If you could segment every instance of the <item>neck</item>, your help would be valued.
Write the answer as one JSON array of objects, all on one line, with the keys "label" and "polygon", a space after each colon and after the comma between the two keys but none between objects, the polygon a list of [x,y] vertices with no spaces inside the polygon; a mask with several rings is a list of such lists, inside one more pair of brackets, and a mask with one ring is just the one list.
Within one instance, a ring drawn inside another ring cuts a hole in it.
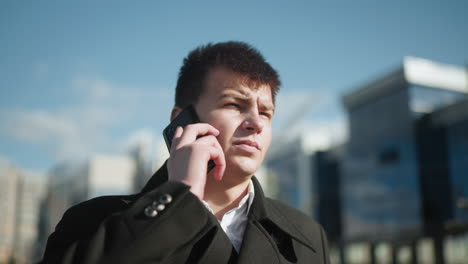
[{"label": "neck", "polygon": [[[218,220],[221,220],[224,214],[230,210],[238,206],[241,199],[247,194],[248,190],[248,186],[250,181],[250,177],[245,178],[242,182],[234,184],[230,184],[227,180],[224,180],[225,174],[222,181],[207,180],[205,188],[204,200],[208,203],[214,214]],[[212,177],[208,177],[208,179],[212,179]]]}]

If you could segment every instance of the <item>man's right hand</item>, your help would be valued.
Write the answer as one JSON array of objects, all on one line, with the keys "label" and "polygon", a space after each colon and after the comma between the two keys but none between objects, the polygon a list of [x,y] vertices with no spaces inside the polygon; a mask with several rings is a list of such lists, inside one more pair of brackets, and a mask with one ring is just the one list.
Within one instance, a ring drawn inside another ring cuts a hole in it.
[{"label": "man's right hand", "polygon": [[216,180],[221,180],[223,176],[226,165],[225,160],[224,153],[216,137],[219,135],[219,131],[211,125],[205,123],[189,124],[184,128],[178,127],[174,135],[170,152],[170,157],[168,161],[168,176],[170,181],[178,181],[191,186],[190,191],[200,199],[203,199],[208,167],[208,163],[211,159],[216,165],[210,174]]}]

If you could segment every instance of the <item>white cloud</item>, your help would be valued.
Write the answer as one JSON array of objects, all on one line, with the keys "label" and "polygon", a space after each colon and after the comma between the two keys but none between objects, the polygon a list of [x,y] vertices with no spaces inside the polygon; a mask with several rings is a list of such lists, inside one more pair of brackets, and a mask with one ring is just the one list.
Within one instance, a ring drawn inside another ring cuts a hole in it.
[{"label": "white cloud", "polygon": [[99,105],[112,106],[118,108],[122,106],[129,108],[129,106],[144,106],[145,104],[149,107],[157,103],[158,107],[163,106],[170,107],[173,101],[173,89],[153,88],[146,88],[118,85],[102,78],[98,78],[78,77],[73,80],[73,89],[83,97],[83,101],[87,106],[94,105]]},{"label": "white cloud", "polygon": [[133,132],[126,138],[121,146],[121,150],[124,152],[133,151],[137,149],[143,157],[149,161],[153,161],[156,149],[156,145],[158,140],[155,135],[151,130],[147,128],[143,128]]},{"label": "white cloud", "polygon": [[157,170],[165,161],[169,157],[169,153],[166,146],[165,142],[161,134],[157,133],[155,134],[152,130],[147,128],[143,128],[135,131],[130,134],[123,142],[120,146],[121,151],[125,152],[134,151],[137,147],[144,160],[151,168],[151,172]]},{"label": "white cloud", "polygon": [[149,145],[153,145],[156,140],[154,134],[151,130],[147,128],[143,128],[135,131],[131,134],[129,135],[127,139],[124,143],[124,147],[127,148],[131,148],[136,146]]},{"label": "white cloud", "polygon": [[11,136],[17,139],[34,143],[45,141],[66,135],[76,136],[76,124],[70,119],[39,110],[34,111],[20,110],[15,111],[7,111],[2,114],[2,119],[6,121],[2,124],[1,129]]},{"label": "white cloud", "polygon": [[39,145],[47,148],[52,147],[51,151],[58,157],[66,157],[83,156],[86,152],[86,146],[90,145],[90,142],[87,142],[87,138],[83,136],[80,125],[84,125],[77,117],[65,114],[48,112],[40,110],[15,110],[6,112],[1,116],[4,121],[0,127],[0,131],[9,136],[18,140]]},{"label": "white cloud", "polygon": [[[59,160],[67,160],[85,157],[95,152],[105,152],[122,151],[122,142],[113,142],[117,140],[126,140],[112,138],[111,133],[117,129],[133,130],[126,124],[137,119],[152,122],[161,122],[165,121],[172,103],[171,96],[168,89],[148,89],[118,86],[102,78],[87,78],[79,77],[72,82],[72,92],[76,98],[76,104],[52,110],[34,109],[3,109],[1,113],[0,133],[20,141],[34,144],[55,156]],[[136,137],[149,139],[148,131],[141,130],[129,138],[129,142],[137,139]],[[156,109],[168,108],[164,115],[155,115]]]}]

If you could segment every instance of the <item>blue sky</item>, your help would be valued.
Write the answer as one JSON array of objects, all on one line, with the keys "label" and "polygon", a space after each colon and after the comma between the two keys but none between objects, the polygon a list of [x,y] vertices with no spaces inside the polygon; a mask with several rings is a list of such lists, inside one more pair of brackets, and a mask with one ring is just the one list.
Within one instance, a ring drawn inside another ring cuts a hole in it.
[{"label": "blue sky", "polygon": [[345,133],[345,117],[339,101],[342,94],[399,66],[404,56],[410,55],[461,66],[468,64],[468,2],[462,1],[170,1],[1,1],[0,9],[0,158],[9,161],[18,167],[34,170],[46,170],[64,160],[77,160],[93,153],[111,153],[124,152],[136,141],[159,136],[168,119],[172,104],[177,73],[183,58],[193,47],[210,42],[233,40],[247,41],[257,47],[280,73],[283,84],[278,100],[278,109],[273,133],[279,134],[298,107],[307,99],[312,103],[306,108],[302,123],[324,135],[339,138]]}]

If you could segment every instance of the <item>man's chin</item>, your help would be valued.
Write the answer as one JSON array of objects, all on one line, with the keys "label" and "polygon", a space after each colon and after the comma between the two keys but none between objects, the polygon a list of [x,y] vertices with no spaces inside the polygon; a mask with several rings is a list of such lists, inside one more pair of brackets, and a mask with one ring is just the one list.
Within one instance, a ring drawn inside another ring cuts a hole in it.
[{"label": "man's chin", "polygon": [[255,174],[255,173],[259,166],[259,162],[253,159],[244,157],[239,157],[229,162],[228,162],[226,170],[229,170],[230,173],[237,175],[237,177],[241,177],[241,178],[253,176],[251,175]]}]

